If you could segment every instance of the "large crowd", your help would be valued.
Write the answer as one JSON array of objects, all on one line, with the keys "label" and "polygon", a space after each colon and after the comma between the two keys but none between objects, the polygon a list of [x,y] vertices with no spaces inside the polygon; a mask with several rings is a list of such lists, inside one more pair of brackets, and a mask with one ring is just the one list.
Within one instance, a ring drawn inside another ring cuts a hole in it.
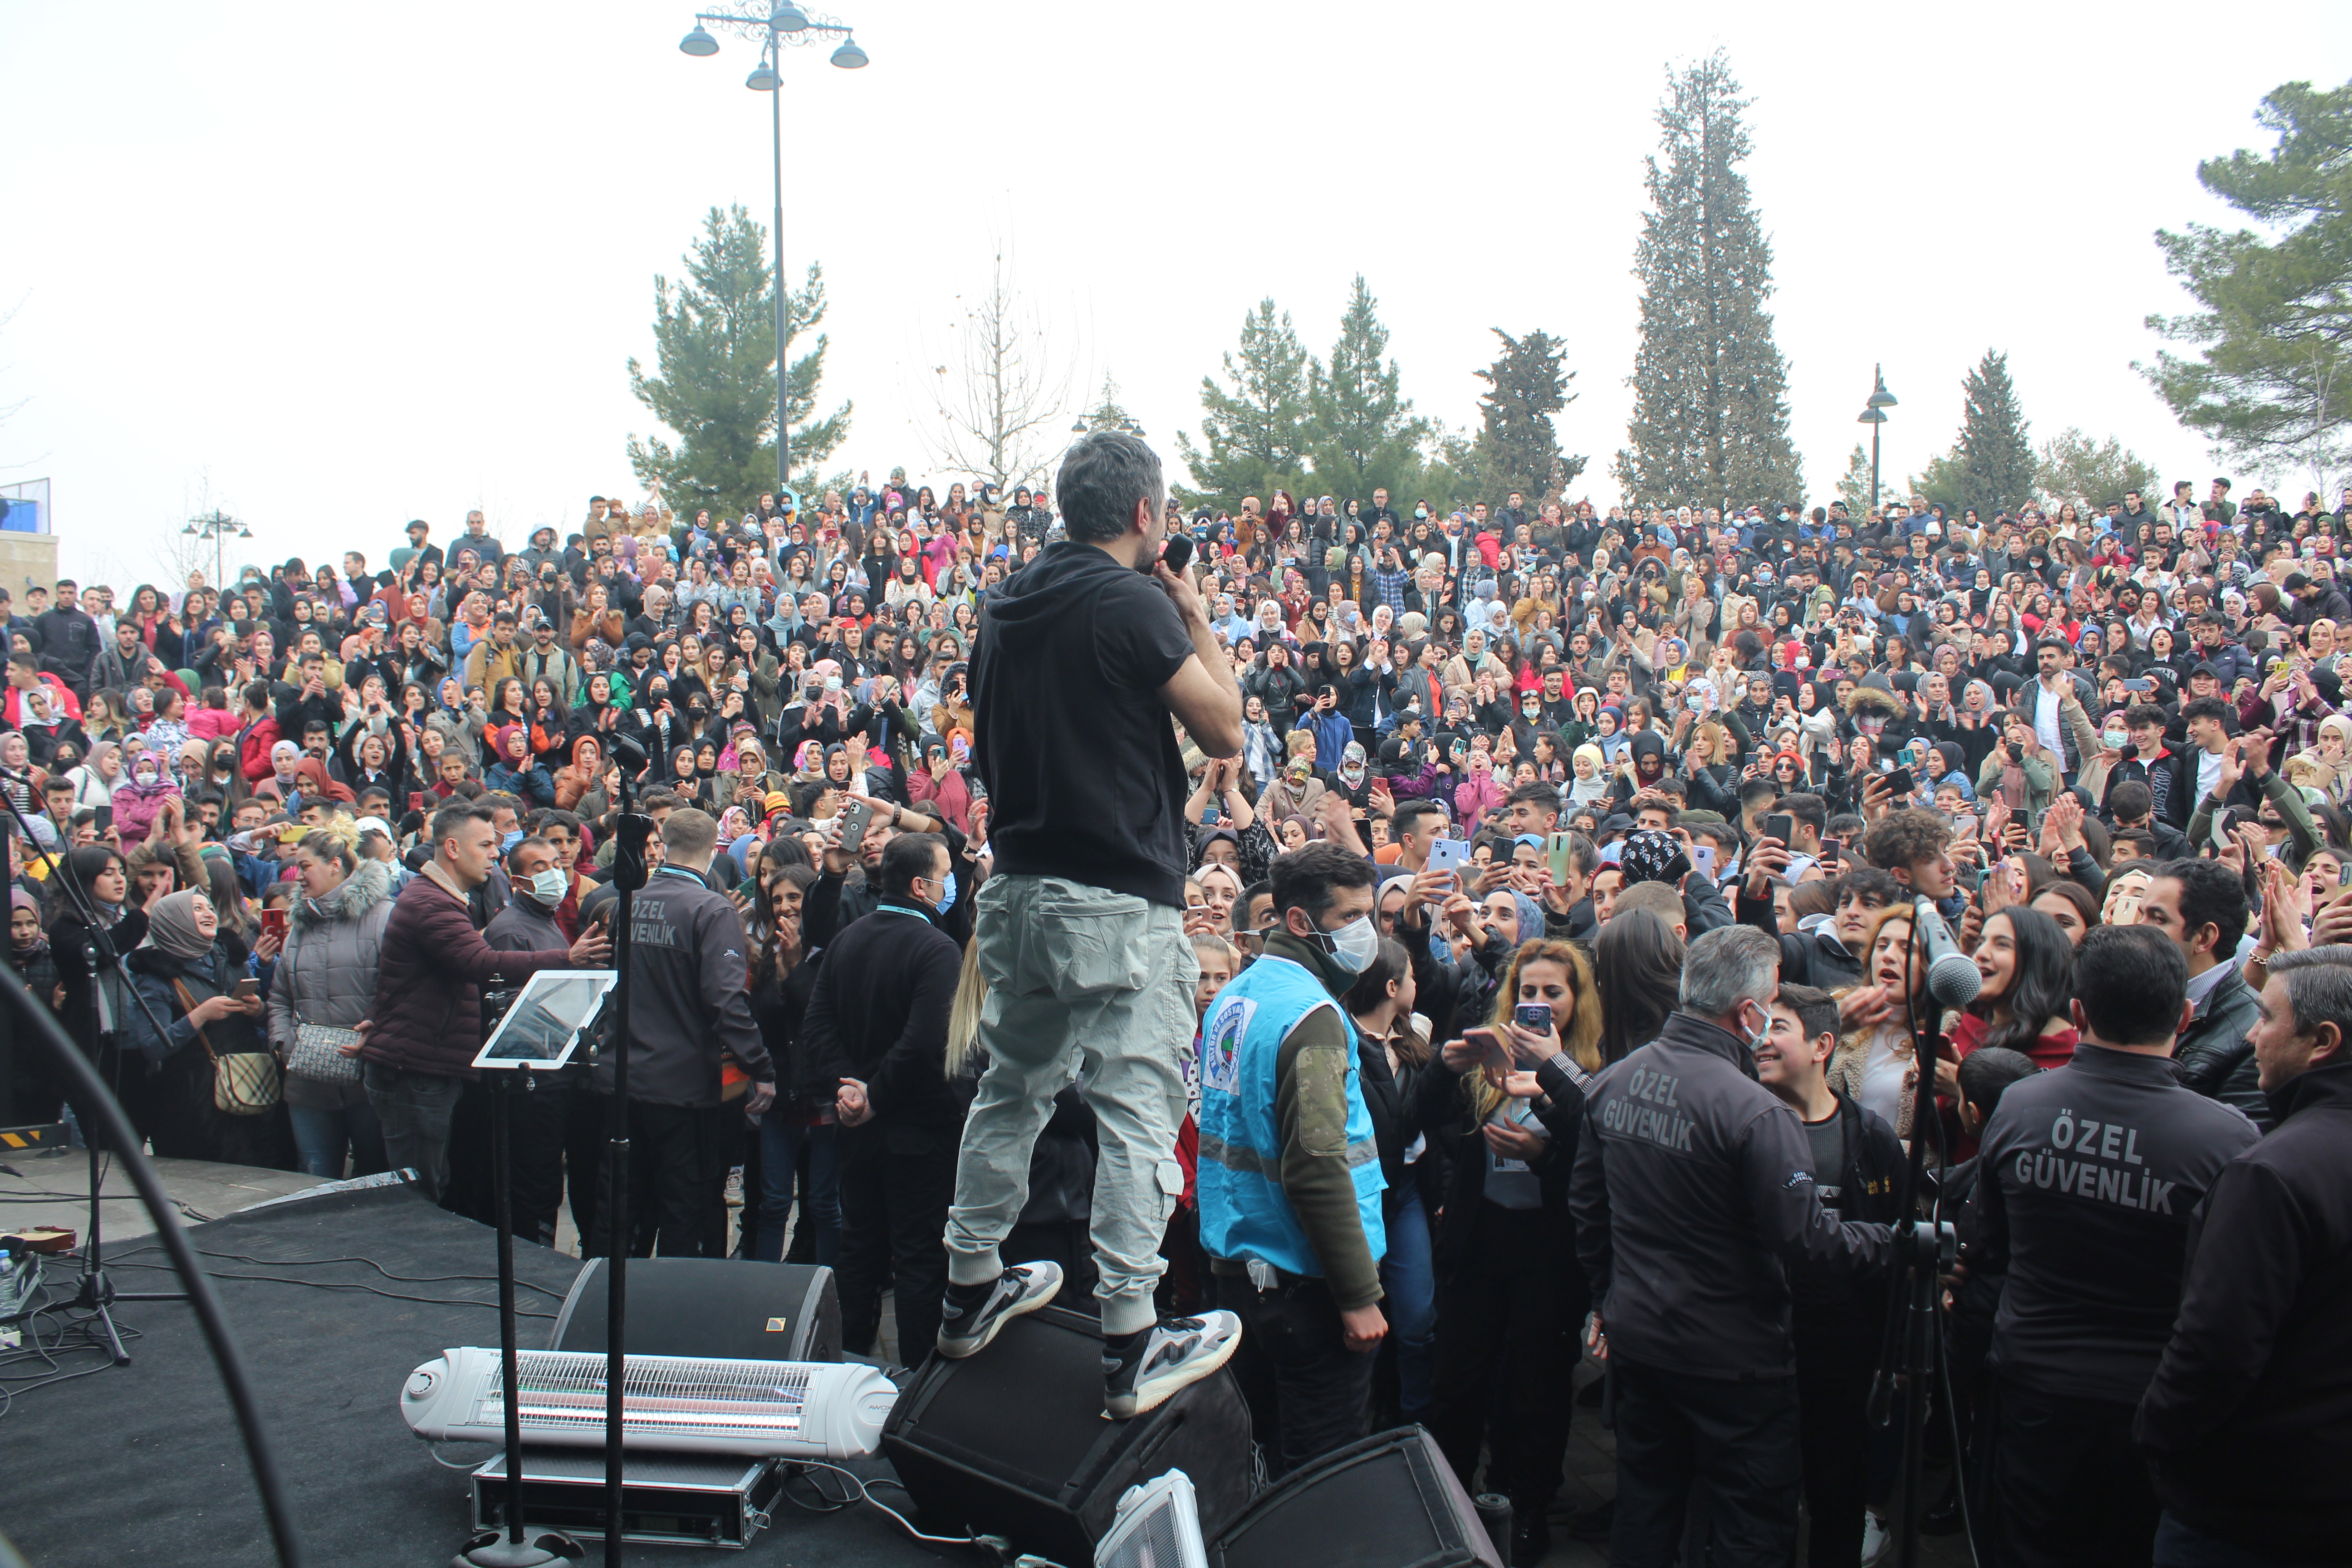
[{"label": "large crowd", "polygon": [[[2345,1265],[2344,1154],[2275,1154],[2274,1189],[2302,1194],[2321,1161],[2338,1190],[2287,1220],[2236,1190],[2231,1279],[2190,1268],[2191,1188],[2159,1214],[2111,1118],[2092,1184],[2159,1228],[2069,1254],[2002,1205],[2005,1101],[2150,1040],[2115,994],[2173,994],[2157,1074],[2211,1106],[2227,1158],[2258,1159],[2308,1113],[2341,1115],[2352,966],[2352,710],[2345,710],[2352,497],[2288,505],[2227,480],[2000,510],[1766,501],[1748,507],[1268,496],[1163,515],[1244,706],[1237,749],[1175,736],[1186,778],[1181,833],[1194,1020],[1269,955],[1314,967],[1277,905],[1287,867],[1368,863],[1375,942],[1332,972],[1377,1173],[1377,1253],[1321,1259],[1341,1312],[1379,1312],[1379,1415],[1428,1426],[1466,1481],[1512,1499],[1522,1563],[1545,1552],[1586,1353],[1639,1357],[1640,1331],[1602,1306],[1655,1284],[1612,1273],[1579,1150],[1580,1089],[1691,1012],[1692,949],[1733,927],[1778,950],[1778,984],[1740,1069],[1797,1113],[1822,1199],[1846,1221],[1895,1222],[1898,1170],[1916,1142],[1968,1247],[1948,1284],[1955,1462],[1930,1529],[1976,1503],[2011,1562],[2149,1562],[2159,1516],[2263,1555],[2166,1561],[2339,1561],[2352,1514],[2339,1477],[2248,1458],[2347,1430],[2344,1334],[2263,1226],[2292,1231],[2313,1275]],[[840,494],[765,493],[740,513],[596,496],[579,524],[504,542],[475,511],[452,533],[414,521],[399,548],[127,590],[65,582],[0,605],[10,644],[0,784],[9,798],[12,962],[100,1064],[156,1153],[347,1175],[410,1164],[446,1205],[487,1215],[486,1114],[467,1066],[495,976],[608,962],[622,744],[643,747],[655,897],[741,952],[724,997],[676,973],[677,1027],[638,1014],[648,1164],[633,1247],[839,1265],[846,1338],[871,1344],[887,1283],[909,1361],[959,1310],[942,1233],[958,1134],[976,1091],[975,910],[994,871],[990,776],[971,676],[984,606],[1064,534],[1054,495],[892,474]],[[1847,1567],[1884,1550],[1894,1465],[1859,1405],[1879,1356],[1885,1283],[1802,1258],[1789,1265],[1801,1442],[1812,1563]],[[1079,1079],[1054,1084],[1004,1260],[1049,1259],[1090,1286],[1089,1195],[1111,1143]],[[518,1141],[520,1227],[552,1245],[562,1216],[595,1252],[604,1113],[586,1089],[549,1097]],[[1194,1040],[1155,1296],[1169,1313],[1213,1306],[1222,1282],[1202,1227],[1218,1142]],[[1927,989],[1924,899],[1981,976],[1976,1001],[1947,1009]],[[16,1122],[60,1114],[59,1081],[22,1046],[13,1062]],[[418,879],[445,887],[444,930],[405,932],[393,913]],[[1082,779],[1097,714],[1069,712],[1044,732]],[[219,1063],[260,1054],[282,1075],[242,1101]],[[1343,1439],[1284,1408],[1286,1462]],[[1714,1474],[1724,1561],[1738,1561],[1738,1488]],[[845,1157],[854,1130],[890,1126],[887,1171]],[[2176,1321],[2263,1342],[2225,1352],[2174,1340]],[[874,951],[913,911],[943,944]],[[1116,822],[1119,786],[1064,805]],[[1990,1441],[2032,1409],[2041,1447]],[[1700,1458],[1737,1440],[1703,1431],[1675,1438]],[[125,965],[93,963],[92,919]]]}]

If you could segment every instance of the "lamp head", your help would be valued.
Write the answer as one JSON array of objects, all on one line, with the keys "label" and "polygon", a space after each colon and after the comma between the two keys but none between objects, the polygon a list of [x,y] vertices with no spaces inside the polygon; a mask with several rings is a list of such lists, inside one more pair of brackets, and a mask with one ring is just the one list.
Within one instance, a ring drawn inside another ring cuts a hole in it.
[{"label": "lamp head", "polygon": [[869,56],[853,38],[847,40],[835,51],[831,58],[831,63],[837,68],[847,69],[861,68],[868,64]]},{"label": "lamp head", "polygon": [[701,26],[698,20],[695,26],[682,40],[679,47],[682,52],[691,57],[707,58],[719,52],[719,42]]},{"label": "lamp head", "polygon": [[769,17],[769,26],[777,32],[796,33],[807,30],[811,25],[810,18],[796,0],[781,0]]},{"label": "lamp head", "polygon": [[781,84],[780,77],[772,62],[763,58],[745,80],[745,86],[753,91],[771,92],[778,90]]}]

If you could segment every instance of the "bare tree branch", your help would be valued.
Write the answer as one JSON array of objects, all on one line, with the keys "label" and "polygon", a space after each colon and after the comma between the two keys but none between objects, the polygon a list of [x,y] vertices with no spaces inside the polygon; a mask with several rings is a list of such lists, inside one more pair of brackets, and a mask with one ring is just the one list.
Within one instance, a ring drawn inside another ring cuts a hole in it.
[{"label": "bare tree branch", "polygon": [[1042,312],[1023,302],[1001,245],[992,258],[989,287],[953,326],[954,341],[944,355],[924,354],[930,370],[927,384],[936,416],[923,439],[933,466],[990,481],[1000,489],[1039,481],[1058,448],[1054,434],[1071,408],[1075,370],[1067,357],[1056,352]]}]

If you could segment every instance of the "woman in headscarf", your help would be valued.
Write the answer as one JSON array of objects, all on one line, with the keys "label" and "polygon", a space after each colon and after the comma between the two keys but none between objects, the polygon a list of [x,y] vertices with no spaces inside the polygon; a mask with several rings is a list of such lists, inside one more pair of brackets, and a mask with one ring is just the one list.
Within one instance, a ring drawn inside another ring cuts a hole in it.
[{"label": "woman in headscarf", "polygon": [[65,774],[75,785],[74,804],[76,808],[110,806],[116,787],[122,782],[122,762],[121,747],[115,741],[102,740],[94,743],[85,762]]},{"label": "woman in headscarf", "polygon": [[268,1050],[261,1026],[265,1005],[257,991],[241,997],[234,994],[239,982],[252,979],[250,952],[224,927],[211,902],[201,891],[186,890],[160,898],[149,915],[146,940],[125,958],[132,984],[148,1006],[132,1008],[126,1032],[121,1099],[136,1131],[152,1144],[156,1155],[278,1169],[293,1169],[290,1123],[282,1102],[257,1114],[238,1115],[217,1109],[215,1099],[215,1058]]}]

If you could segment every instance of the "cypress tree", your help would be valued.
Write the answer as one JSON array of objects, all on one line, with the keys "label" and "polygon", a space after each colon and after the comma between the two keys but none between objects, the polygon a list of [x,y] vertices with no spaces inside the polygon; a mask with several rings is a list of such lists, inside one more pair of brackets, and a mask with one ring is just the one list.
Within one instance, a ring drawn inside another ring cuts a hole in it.
[{"label": "cypress tree", "polygon": [[1964,423],[1952,454],[1961,491],[1960,506],[1975,506],[1987,522],[1997,511],[2012,510],[2033,495],[2039,464],[2003,354],[1990,350],[1963,383],[1966,398]]},{"label": "cypress tree", "polygon": [[1538,329],[1517,339],[1495,327],[1504,351],[1486,369],[1475,373],[1489,387],[1479,398],[1481,426],[1473,446],[1475,481],[1483,489],[1479,498],[1497,505],[1513,489],[1534,502],[1557,487],[1563,489],[1585,469],[1588,458],[1561,452],[1554,416],[1574,399],[1566,388],[1574,373],[1564,370],[1565,344]]},{"label": "cypress tree", "polygon": [[1632,379],[1636,404],[1615,473],[1632,499],[1664,504],[1798,500],[1803,493],[1797,455],[1790,439],[1786,364],[1775,342],[1769,312],[1771,252],[1738,164],[1752,150],[1741,116],[1748,104],[1720,50],[1673,79],[1657,111],[1662,150],[1647,159],[1648,211],[1637,247],[1635,274],[1642,280],[1641,342]]}]

